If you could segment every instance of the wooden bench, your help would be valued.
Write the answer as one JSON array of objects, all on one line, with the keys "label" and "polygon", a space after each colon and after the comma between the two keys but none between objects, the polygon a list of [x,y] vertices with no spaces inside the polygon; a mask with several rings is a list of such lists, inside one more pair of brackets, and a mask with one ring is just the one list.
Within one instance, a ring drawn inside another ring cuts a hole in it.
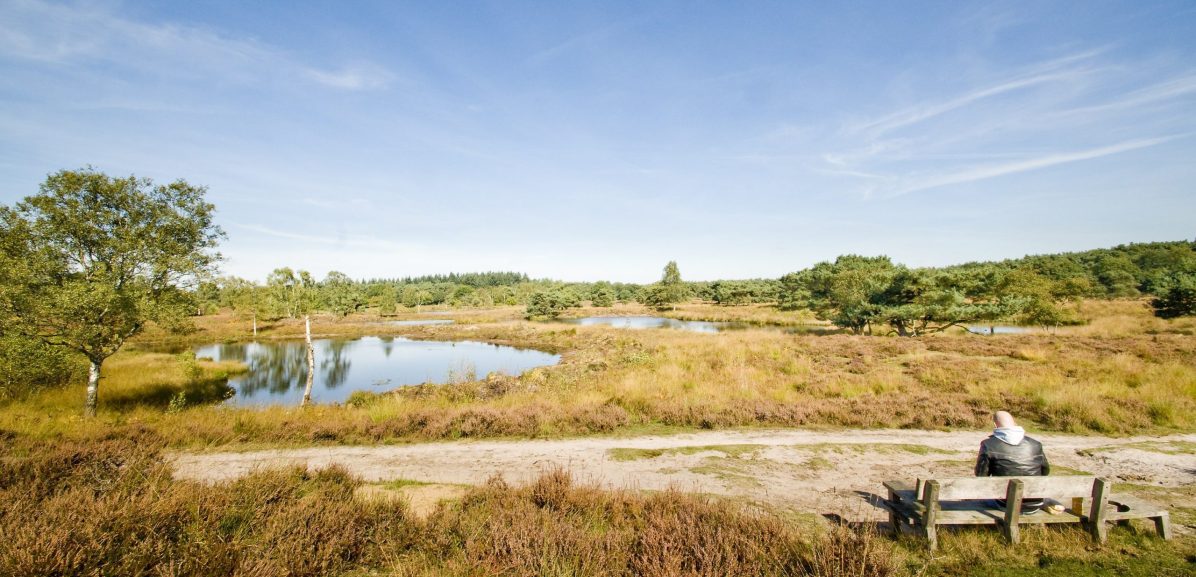
[{"label": "wooden bench", "polygon": [[[1110,496],[1111,482],[1088,476],[1046,476],[1042,477],[988,477],[948,478],[915,482],[889,481],[884,483],[889,498],[881,504],[889,511],[889,519],[895,532],[904,525],[919,529],[926,538],[931,551],[937,548],[937,526],[942,525],[1000,525],[1011,544],[1020,540],[1020,524],[1082,523],[1096,540],[1103,543],[1107,538],[1107,522],[1127,523],[1129,519],[1152,519],[1159,535],[1166,539],[1171,537],[1168,511],[1132,497]],[[1026,498],[1043,498],[1065,506],[1062,512],[1051,514],[1044,510],[1031,515],[1021,514],[1022,501]],[[1006,499],[1006,506],[1002,509],[995,506],[993,499]]]}]

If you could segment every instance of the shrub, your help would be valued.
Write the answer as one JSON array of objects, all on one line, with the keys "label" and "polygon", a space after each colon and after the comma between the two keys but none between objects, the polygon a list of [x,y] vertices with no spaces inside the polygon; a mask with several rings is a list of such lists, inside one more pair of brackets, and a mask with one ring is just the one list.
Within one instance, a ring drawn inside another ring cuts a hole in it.
[{"label": "shrub", "polygon": [[1196,277],[1187,276],[1178,281],[1172,286],[1162,293],[1160,297],[1152,299],[1151,303],[1155,316],[1166,319],[1176,318],[1183,316],[1196,316]]},{"label": "shrub", "polygon": [[566,288],[553,288],[535,292],[529,298],[526,313],[527,318],[557,318],[565,309],[580,306],[580,300],[574,292]]},{"label": "shrub", "polygon": [[80,356],[64,348],[50,346],[35,340],[14,336],[0,336],[0,401],[22,397],[45,388],[65,385],[71,382],[83,382],[86,378],[86,365]]}]

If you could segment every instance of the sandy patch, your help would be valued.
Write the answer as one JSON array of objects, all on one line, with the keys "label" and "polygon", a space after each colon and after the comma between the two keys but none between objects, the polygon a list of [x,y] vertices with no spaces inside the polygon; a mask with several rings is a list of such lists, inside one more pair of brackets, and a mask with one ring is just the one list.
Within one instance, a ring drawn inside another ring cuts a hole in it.
[{"label": "sandy patch", "polygon": [[[526,482],[546,470],[563,467],[579,480],[614,488],[657,490],[668,488],[714,494],[798,510],[861,517],[880,515],[865,504],[867,493],[880,493],[883,480],[969,475],[977,447],[988,432],[880,430],[813,431],[803,430],[708,431],[683,435],[550,440],[445,442],[394,446],[321,447],[243,452],[172,454],[177,477],[213,483],[237,477],[257,468],[296,464],[318,469],[336,462],[370,483],[404,479],[439,485],[473,485],[497,474],[512,482]],[[1033,436],[1043,442],[1053,465],[1102,476],[1117,482],[1175,488],[1196,485],[1196,454],[1188,451],[1196,435],[1118,438],[1045,434]],[[407,498],[436,506],[437,490],[417,490],[414,484]]]}]

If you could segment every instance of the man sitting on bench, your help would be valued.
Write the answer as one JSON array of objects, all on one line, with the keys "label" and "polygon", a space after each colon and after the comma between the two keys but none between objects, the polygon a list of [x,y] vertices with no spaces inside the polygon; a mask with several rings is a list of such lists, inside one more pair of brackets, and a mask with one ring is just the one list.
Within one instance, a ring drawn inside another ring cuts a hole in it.
[{"label": "man sitting on bench", "polygon": [[[975,476],[1044,476],[1049,474],[1050,467],[1040,442],[1025,435],[1024,429],[1016,424],[1012,415],[1005,411],[999,411],[993,414],[995,426],[993,434],[981,443],[975,469]],[[1021,511],[1024,515],[1035,513],[1043,506],[1044,502],[1042,498],[1028,498],[1023,500]],[[996,500],[997,506],[1002,509],[1006,507],[1005,500]]]}]

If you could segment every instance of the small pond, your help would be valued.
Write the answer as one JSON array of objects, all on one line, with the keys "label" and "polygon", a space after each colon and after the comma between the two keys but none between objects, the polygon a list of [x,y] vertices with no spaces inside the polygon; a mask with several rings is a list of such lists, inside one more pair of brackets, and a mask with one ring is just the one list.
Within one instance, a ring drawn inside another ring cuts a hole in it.
[{"label": "small pond", "polygon": [[1023,334],[1031,332],[1033,329],[1029,327],[1002,325],[969,325],[964,327],[969,332],[976,334],[982,334],[986,335],[993,334]]},{"label": "small pond", "polygon": [[563,319],[559,322],[583,326],[604,325],[624,329],[674,329],[709,334],[737,330],[754,329],[778,331],[790,334],[829,334],[841,331],[824,325],[772,326],[755,325],[750,323],[731,322],[690,321],[651,316],[597,316],[572,319]]},{"label": "small pond", "polygon": [[583,326],[602,325],[626,329],[656,329],[660,328],[677,329],[705,333],[715,333],[725,329],[731,323],[725,323],[701,321],[685,321],[662,317],[642,316],[607,316],[603,317],[588,317],[573,319],[563,319],[561,322]]},{"label": "small pond", "polygon": [[[318,403],[344,402],[352,392],[360,390],[382,392],[401,386],[430,382],[441,383],[479,378],[496,371],[515,376],[531,368],[556,364],[561,357],[545,352],[471,341],[456,342],[411,340],[400,337],[366,337],[358,339],[322,339],[314,341],[316,372],[313,385],[312,400]],[[227,403],[238,405],[298,404],[302,398],[307,373],[305,345],[302,341],[280,341],[206,345],[195,348],[196,357],[238,361],[248,364],[248,371],[230,378],[228,384],[237,392]]]}]

